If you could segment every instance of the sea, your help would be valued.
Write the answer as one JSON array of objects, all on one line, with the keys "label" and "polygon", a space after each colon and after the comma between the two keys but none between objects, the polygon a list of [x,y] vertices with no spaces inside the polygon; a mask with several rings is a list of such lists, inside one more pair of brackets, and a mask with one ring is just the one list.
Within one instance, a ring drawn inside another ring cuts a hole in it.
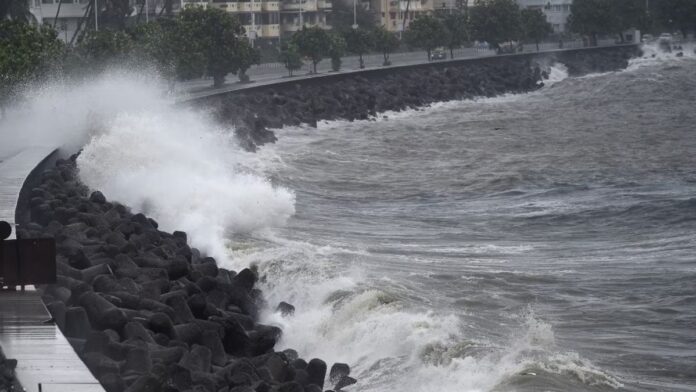
[{"label": "sea", "polygon": [[[688,47],[681,58],[646,46],[644,57],[633,59],[626,70],[570,78],[563,63],[552,64],[545,85],[530,93],[441,103],[422,108],[380,114],[366,121],[334,121],[275,130],[279,140],[252,153],[241,150],[228,126],[214,122],[208,110],[173,107],[154,85],[122,73],[79,86],[53,86],[34,91],[22,110],[32,116],[9,116],[28,141],[41,123],[55,131],[41,139],[83,147],[78,163],[81,179],[92,188],[155,218],[165,230],[187,230],[191,244],[216,258],[220,266],[237,270],[252,265],[257,268],[267,304],[260,321],[284,329],[277,349],[294,348],[302,357],[349,364],[357,383],[344,391],[460,392],[467,391],[696,391],[696,54]],[[295,315],[283,317],[274,309],[281,300],[295,305]]]}]

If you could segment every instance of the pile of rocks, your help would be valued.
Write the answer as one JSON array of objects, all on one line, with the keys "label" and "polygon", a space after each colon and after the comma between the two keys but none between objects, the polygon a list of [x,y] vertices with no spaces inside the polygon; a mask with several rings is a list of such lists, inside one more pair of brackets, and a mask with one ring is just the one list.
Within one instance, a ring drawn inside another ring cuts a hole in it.
[{"label": "pile of rocks", "polygon": [[[302,360],[294,350],[274,352],[274,346],[281,334],[280,328],[258,323],[257,315],[264,302],[262,292],[254,287],[258,277],[255,271],[247,268],[237,272],[219,268],[213,258],[205,256],[187,244],[187,235],[182,232],[167,233],[159,230],[157,222],[141,214],[132,214],[126,206],[110,202],[99,192],[90,193],[77,177],[74,156],[67,160],[59,160],[54,168],[43,172],[40,185],[30,190],[30,222],[21,226],[17,236],[25,238],[48,236],[56,238],[58,283],[43,288],[44,300],[55,321],[92,372],[108,392],[133,391],[286,392],[323,391],[328,366],[320,359]],[[339,389],[354,382],[346,364],[335,364],[331,371],[332,387]],[[292,318],[288,303],[279,309]]]},{"label": "pile of rocks", "polygon": [[336,74],[325,77],[271,85],[243,91],[237,91],[196,99],[189,103],[213,109],[221,121],[234,125],[240,141],[252,151],[257,145],[276,141],[275,135],[269,129],[304,124],[316,126],[317,121],[341,119],[350,120],[367,119],[381,112],[416,108],[436,102],[494,96],[502,94],[527,92],[541,87],[544,74],[542,68],[556,62],[564,63],[572,76],[595,72],[603,72],[625,68],[628,64],[628,60],[639,52],[638,47],[628,46],[513,56],[505,56],[455,62],[435,63],[410,67],[370,70],[349,74]]}]

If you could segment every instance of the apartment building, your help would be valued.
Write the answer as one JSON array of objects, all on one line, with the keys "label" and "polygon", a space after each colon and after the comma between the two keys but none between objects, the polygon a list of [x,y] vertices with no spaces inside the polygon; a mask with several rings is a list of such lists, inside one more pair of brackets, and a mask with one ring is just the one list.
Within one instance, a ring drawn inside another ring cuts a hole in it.
[{"label": "apartment building", "polygon": [[60,6],[60,11],[58,14],[59,0],[29,0],[30,12],[38,23],[54,26],[58,33],[59,38],[67,42],[69,42],[77,29],[80,20],[84,16],[89,0],[63,0]]},{"label": "apartment building", "polygon": [[331,28],[327,23],[327,15],[331,10],[332,5],[331,0],[261,0],[239,1],[211,0],[207,1],[193,0],[186,0],[182,5],[192,4],[218,8],[236,15],[244,26],[250,39],[266,41],[278,41],[282,37],[291,35],[303,26],[319,26],[326,29]]},{"label": "apartment building", "polygon": [[417,17],[421,15],[429,14],[434,12],[435,2],[442,3],[443,0],[370,0],[369,4],[364,4],[365,7],[373,11],[377,14],[378,23],[386,27],[388,31],[400,32],[408,28],[409,23]]},{"label": "apartment building", "polygon": [[567,21],[570,14],[570,9],[572,4],[572,0],[517,0],[520,7],[524,8],[541,9],[547,18],[547,20],[552,26],[555,33],[564,33],[568,31]]}]

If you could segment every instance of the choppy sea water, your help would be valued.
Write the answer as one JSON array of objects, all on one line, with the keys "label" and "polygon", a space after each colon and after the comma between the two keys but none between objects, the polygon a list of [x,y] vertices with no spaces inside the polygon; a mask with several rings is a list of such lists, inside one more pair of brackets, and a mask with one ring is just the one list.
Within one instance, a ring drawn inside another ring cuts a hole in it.
[{"label": "choppy sea water", "polygon": [[[296,127],[278,130],[279,141],[253,154],[240,149],[226,126],[214,123],[206,112],[171,106],[161,95],[162,87],[139,75],[111,75],[80,85],[52,84],[27,93],[27,98],[0,121],[0,137],[13,143],[2,146],[0,156],[33,144],[84,146],[78,165],[82,182],[114,199],[155,218],[164,230],[187,230],[191,244],[216,257],[221,265],[235,269],[257,263],[269,306],[262,319],[285,329],[279,348],[294,347],[303,357],[350,363],[358,383],[350,391],[696,391],[696,62],[691,48],[683,59],[647,50],[646,58],[633,60],[628,70],[568,79],[562,64],[553,65],[547,86],[528,94],[439,104],[419,110],[383,114],[372,121],[322,123],[318,128]],[[293,318],[283,318],[271,311],[281,299],[293,303],[297,310]]]},{"label": "choppy sea water", "polygon": [[[298,312],[290,321],[269,313],[265,321],[285,326],[284,346],[296,348],[303,355],[350,363],[359,382],[355,391],[695,391],[696,385],[696,59],[648,56],[634,61],[627,71],[562,79],[531,94],[440,104],[423,110],[386,114],[374,121],[324,123],[316,129],[302,127],[279,130],[279,142],[261,152],[270,161],[272,181],[296,192],[296,212],[285,228],[240,238],[233,245],[236,259],[259,264],[267,277],[266,290],[271,306],[283,299],[295,304]],[[564,74],[557,64],[553,74]]]}]

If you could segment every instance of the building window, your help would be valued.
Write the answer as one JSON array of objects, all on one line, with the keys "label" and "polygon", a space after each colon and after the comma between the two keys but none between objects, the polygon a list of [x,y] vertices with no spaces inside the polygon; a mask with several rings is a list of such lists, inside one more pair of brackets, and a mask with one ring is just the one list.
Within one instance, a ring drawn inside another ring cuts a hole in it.
[{"label": "building window", "polygon": [[53,4],[53,0],[42,0],[42,3],[45,4]]}]

